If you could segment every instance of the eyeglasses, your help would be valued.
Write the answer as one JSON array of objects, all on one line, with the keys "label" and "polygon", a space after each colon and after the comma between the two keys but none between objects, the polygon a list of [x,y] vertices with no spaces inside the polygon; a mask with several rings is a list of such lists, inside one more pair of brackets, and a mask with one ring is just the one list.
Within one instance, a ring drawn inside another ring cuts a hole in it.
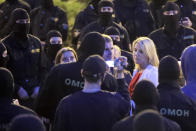
[{"label": "eyeglasses", "polygon": [[55,44],[62,44],[62,38],[60,37],[51,37],[50,40],[50,44],[54,45]]},{"label": "eyeglasses", "polygon": [[101,12],[104,13],[104,12],[113,13],[113,8],[109,6],[104,6],[106,7],[101,7]]},{"label": "eyeglasses", "polygon": [[176,10],[171,10],[169,11],[165,11],[164,10],[163,15],[169,16],[172,16],[178,14],[178,11]]},{"label": "eyeglasses", "polygon": [[28,19],[20,19],[16,20],[16,23],[19,24],[25,24],[30,23],[30,20]]}]

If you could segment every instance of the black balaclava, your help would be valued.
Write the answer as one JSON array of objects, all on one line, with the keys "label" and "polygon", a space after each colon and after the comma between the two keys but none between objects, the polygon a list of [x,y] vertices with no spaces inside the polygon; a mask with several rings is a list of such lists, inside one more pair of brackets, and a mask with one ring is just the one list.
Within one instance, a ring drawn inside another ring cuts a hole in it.
[{"label": "black balaclava", "polygon": [[5,67],[7,62],[9,58],[7,52],[7,50],[5,46],[1,41],[0,44],[0,67]]},{"label": "black balaclava", "polygon": [[160,62],[158,70],[159,78],[159,83],[167,82],[176,81],[179,79],[180,73],[180,69],[177,59],[172,56],[166,56],[162,58]]},{"label": "black balaclava", "polygon": [[81,44],[78,50],[77,49],[78,56],[78,60],[82,62],[88,57],[88,56],[97,54],[98,55],[102,56],[104,52],[105,48],[105,41],[101,34],[97,32],[89,32],[91,33],[87,33],[84,37],[81,42]]},{"label": "black balaclava", "polygon": [[180,15],[180,11],[179,7],[176,3],[172,2],[167,2],[164,8],[164,12],[167,11],[174,11],[174,10],[178,12],[176,15],[164,15],[163,13],[164,23],[164,27],[166,31],[166,32],[170,33],[174,33],[175,36],[175,32],[176,33],[179,26]]},{"label": "black balaclava", "polygon": [[22,39],[26,39],[27,37],[28,32],[29,34],[30,24],[30,19],[28,14],[27,11],[21,8],[17,8],[11,13],[11,17],[10,19],[12,24],[13,30],[13,31],[17,37],[17,38]]},{"label": "black balaclava", "polygon": [[[103,0],[101,1],[100,1],[98,5],[99,17],[99,23],[103,26],[108,26],[112,21],[112,14],[114,13],[113,9],[114,11],[114,5],[112,1],[107,0]],[[108,8],[106,7],[111,7],[112,11],[111,12],[107,12],[106,10],[106,12],[102,12],[101,9],[104,8]]]},{"label": "black balaclava", "polygon": [[[122,46],[120,41],[120,33],[118,29],[115,27],[111,26],[107,28],[106,29],[104,32],[104,34],[106,34],[110,36],[112,38],[114,45],[116,45],[120,47],[122,50]],[[119,37],[119,39],[118,40],[113,38],[114,37],[116,37],[114,36]]]},{"label": "black balaclava", "polygon": [[155,106],[157,105],[159,101],[159,96],[160,98],[158,90],[156,88],[153,83],[147,80],[141,80],[141,81],[137,83],[133,93],[133,100],[134,100],[136,104],[136,109],[138,105],[139,106]]},{"label": "black balaclava", "polygon": [[53,7],[54,5],[53,0],[41,0],[41,6],[46,9],[49,9]]},{"label": "black balaclava", "polygon": [[0,68],[0,98],[6,97],[8,98],[12,98],[14,91],[14,80],[12,74],[8,69],[1,67]]},{"label": "black balaclava", "polygon": [[16,116],[13,120],[12,118],[12,122],[11,120],[10,125],[8,129],[8,131],[46,131],[45,127],[43,123],[40,118],[34,115],[30,114],[23,114],[21,115]]},{"label": "black balaclava", "polygon": [[60,32],[56,30],[52,30],[48,32],[46,40],[46,44],[44,49],[46,54],[52,62],[55,58],[57,53],[62,47],[62,41],[60,43],[60,41],[57,43],[51,41],[52,38],[57,37],[55,38],[60,37],[61,39],[62,40],[62,36]]}]

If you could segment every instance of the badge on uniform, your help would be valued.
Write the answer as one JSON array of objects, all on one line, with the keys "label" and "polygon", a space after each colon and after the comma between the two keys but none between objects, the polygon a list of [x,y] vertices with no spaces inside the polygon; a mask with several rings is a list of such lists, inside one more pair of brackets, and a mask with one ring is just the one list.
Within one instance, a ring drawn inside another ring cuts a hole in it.
[{"label": "badge on uniform", "polygon": [[187,35],[189,36],[184,36],[183,39],[185,40],[190,39],[194,39],[194,35]]},{"label": "badge on uniform", "polygon": [[39,47],[38,49],[33,49],[32,48],[31,53],[39,53],[40,51]]}]

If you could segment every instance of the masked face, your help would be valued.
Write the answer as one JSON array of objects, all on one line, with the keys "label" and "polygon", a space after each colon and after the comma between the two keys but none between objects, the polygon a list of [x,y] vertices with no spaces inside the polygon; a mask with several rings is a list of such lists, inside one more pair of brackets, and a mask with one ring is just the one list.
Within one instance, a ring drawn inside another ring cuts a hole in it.
[{"label": "masked face", "polygon": [[21,34],[24,34],[25,35],[29,33],[30,25],[30,20],[28,19],[17,19],[15,23],[14,30],[15,33],[23,35]]},{"label": "masked face", "polygon": [[13,3],[17,1],[18,0],[5,0],[9,2],[9,3]]},{"label": "masked face", "polygon": [[50,43],[49,42],[46,48],[46,53],[52,61],[55,59],[57,53],[62,47],[62,38],[60,37],[51,37],[49,41]]},{"label": "masked face", "polygon": [[168,0],[152,0],[154,4],[155,3],[157,5],[165,5]]},{"label": "masked face", "polygon": [[171,28],[175,28],[179,23],[180,16],[178,10],[168,10],[170,11],[165,11],[163,12],[164,18],[165,27],[166,26]]}]

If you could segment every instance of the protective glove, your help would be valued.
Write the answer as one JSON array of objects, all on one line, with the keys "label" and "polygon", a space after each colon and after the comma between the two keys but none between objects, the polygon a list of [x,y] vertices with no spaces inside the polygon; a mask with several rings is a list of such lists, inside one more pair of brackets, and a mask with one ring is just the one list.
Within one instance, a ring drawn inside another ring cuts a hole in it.
[{"label": "protective glove", "polygon": [[35,99],[37,96],[39,92],[40,87],[38,86],[37,85],[34,89],[33,94],[32,92],[31,98]]},{"label": "protective glove", "polygon": [[18,96],[22,99],[25,100],[29,99],[29,96],[26,90],[22,87],[21,86],[18,92]]}]

